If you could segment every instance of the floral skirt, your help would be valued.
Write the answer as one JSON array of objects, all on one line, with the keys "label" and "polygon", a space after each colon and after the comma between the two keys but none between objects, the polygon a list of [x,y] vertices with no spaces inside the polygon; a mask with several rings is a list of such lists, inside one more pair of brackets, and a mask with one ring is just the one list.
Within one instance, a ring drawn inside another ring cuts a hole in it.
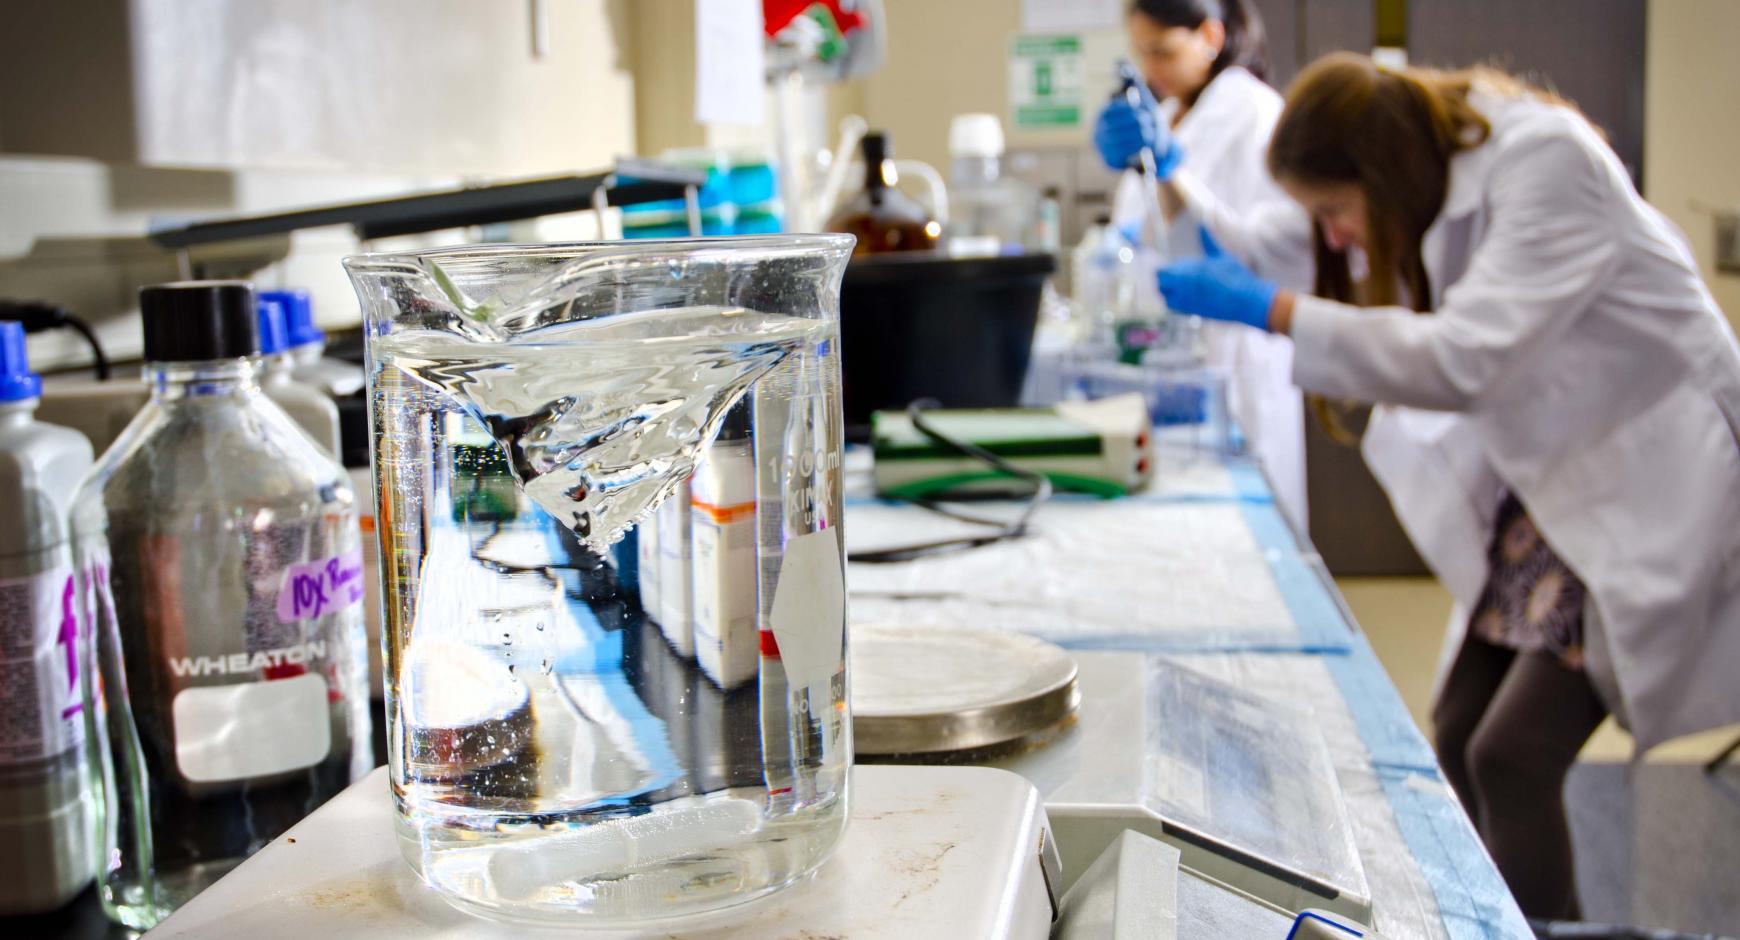
[{"label": "floral skirt", "polygon": [[1543,650],[1559,658],[1568,668],[1583,669],[1585,585],[1544,540],[1516,496],[1507,492],[1498,510],[1493,540],[1488,552],[1489,570],[1487,581],[1469,623],[1470,631],[1489,643],[1521,651]]}]

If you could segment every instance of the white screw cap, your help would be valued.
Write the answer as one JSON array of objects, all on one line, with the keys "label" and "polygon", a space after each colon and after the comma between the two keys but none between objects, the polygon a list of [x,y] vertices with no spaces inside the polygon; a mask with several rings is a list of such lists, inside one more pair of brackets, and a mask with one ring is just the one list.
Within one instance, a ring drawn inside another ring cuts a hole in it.
[{"label": "white screw cap", "polygon": [[997,116],[989,113],[966,113],[955,116],[951,123],[949,137],[949,151],[953,158],[990,158],[999,157],[1004,153],[1005,141],[1002,126]]}]

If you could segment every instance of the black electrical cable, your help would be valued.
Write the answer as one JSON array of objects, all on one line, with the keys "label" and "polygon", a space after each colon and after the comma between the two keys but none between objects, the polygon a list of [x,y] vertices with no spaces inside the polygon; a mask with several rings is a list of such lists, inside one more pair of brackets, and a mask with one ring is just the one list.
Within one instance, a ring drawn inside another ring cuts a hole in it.
[{"label": "black electrical cable", "polygon": [[98,380],[107,380],[110,376],[110,362],[95,332],[87,322],[60,306],[40,301],[12,301],[0,300],[0,320],[11,320],[21,323],[26,333],[36,333],[59,328],[69,328],[79,333],[91,348],[95,375]]},{"label": "black electrical cable", "polygon": [[67,312],[64,317],[64,325],[81,334],[91,348],[95,378],[101,382],[110,379],[111,366],[99,339],[90,325],[81,318]]},{"label": "black electrical cable", "polygon": [[1017,517],[1011,522],[980,518],[929,500],[913,500],[913,504],[958,521],[991,527],[998,531],[979,536],[966,536],[852,554],[851,561],[874,564],[904,562],[931,555],[966,550],[1025,536],[1033,515],[1053,494],[1053,483],[1045,475],[1020,466],[972,442],[958,439],[940,430],[923,417],[923,410],[939,405],[935,400],[923,399],[910,403],[907,413],[915,428],[931,440],[985,463],[1008,475],[1032,484],[1034,489]]},{"label": "black electrical cable", "polygon": [[1008,531],[1005,537],[1012,538],[1024,535],[1031,518],[1053,493],[1053,483],[1044,474],[1022,467],[972,442],[954,438],[938,429],[922,415],[922,409],[938,405],[934,400],[920,400],[909,405],[908,414],[916,429],[931,439],[984,462],[1009,475],[1033,484],[1034,491],[1013,523],[1006,523],[974,517],[928,500],[919,501],[920,505],[934,512],[962,521],[988,525],[1003,526]]}]

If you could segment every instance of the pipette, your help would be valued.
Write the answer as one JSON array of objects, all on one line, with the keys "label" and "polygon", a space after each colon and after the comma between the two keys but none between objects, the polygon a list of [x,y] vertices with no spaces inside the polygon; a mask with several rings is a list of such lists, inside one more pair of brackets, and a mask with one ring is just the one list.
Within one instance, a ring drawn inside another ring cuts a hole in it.
[{"label": "pipette", "polygon": [[[1166,228],[1159,204],[1158,171],[1154,153],[1149,147],[1143,147],[1138,152],[1134,169],[1138,170],[1142,179],[1145,223],[1149,244],[1163,257],[1167,257]],[[1139,109],[1152,102],[1143,80],[1136,68],[1126,59],[1119,58],[1117,65],[1120,87],[1118,93],[1133,107]]]}]

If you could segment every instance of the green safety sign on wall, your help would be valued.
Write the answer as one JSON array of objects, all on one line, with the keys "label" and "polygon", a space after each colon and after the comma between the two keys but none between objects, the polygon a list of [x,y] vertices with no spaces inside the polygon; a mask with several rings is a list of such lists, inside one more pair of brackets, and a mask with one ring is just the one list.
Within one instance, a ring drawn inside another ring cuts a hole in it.
[{"label": "green safety sign on wall", "polygon": [[1083,65],[1082,47],[1079,35],[1018,35],[1011,39],[1009,59],[1009,93],[1013,126],[1019,129],[1059,129],[1076,127],[1082,123],[1081,97]]}]

